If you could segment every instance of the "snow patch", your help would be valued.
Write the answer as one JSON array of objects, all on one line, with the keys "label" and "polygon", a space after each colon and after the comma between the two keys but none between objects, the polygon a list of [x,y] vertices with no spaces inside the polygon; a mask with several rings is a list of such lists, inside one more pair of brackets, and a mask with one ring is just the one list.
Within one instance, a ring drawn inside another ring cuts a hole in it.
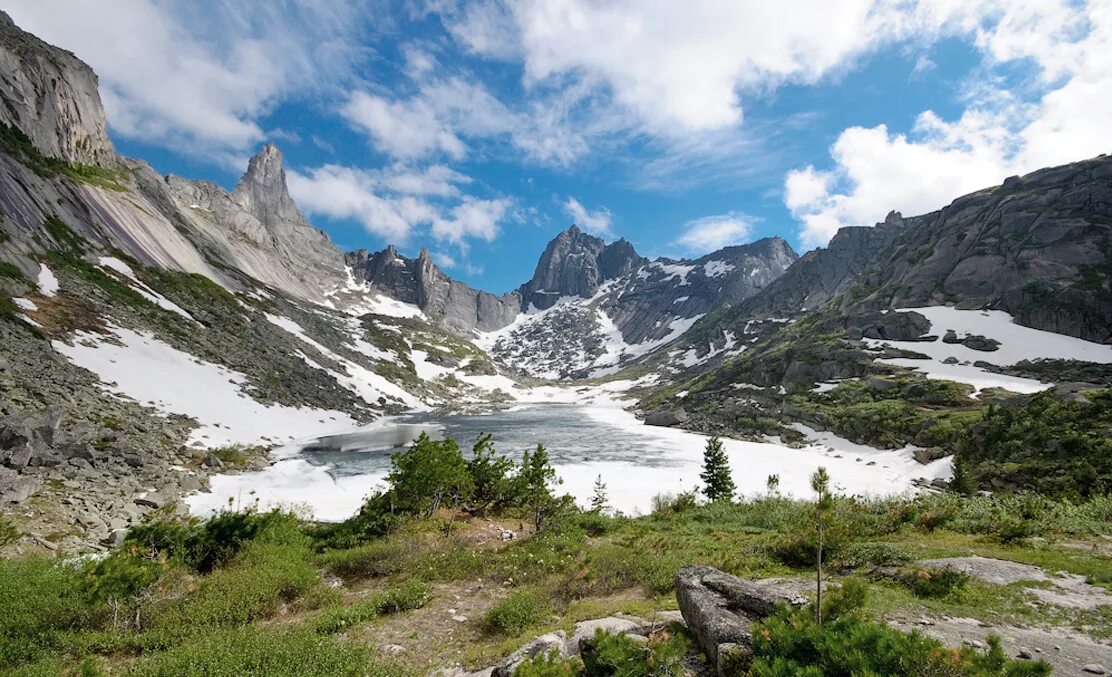
[{"label": "snow patch", "polygon": [[106,390],[153,407],[166,414],[177,414],[192,417],[201,425],[191,433],[190,444],[207,447],[235,444],[260,444],[313,437],[357,427],[359,423],[343,412],[305,407],[260,404],[242,390],[248,379],[244,374],[213,363],[206,362],[166,344],[149,333],[110,325],[108,335],[80,332],[74,336],[72,345],[53,340],[52,346],[72,362],[97,374]]},{"label": "snow patch", "polygon": [[[715,260],[707,262],[704,266],[704,273],[707,278],[716,278],[727,274],[735,269],[734,265],[724,261]],[[752,272],[755,273],[756,269]]]},{"label": "snow patch", "polygon": [[39,291],[43,296],[50,297],[55,296],[60,287],[57,277],[54,274],[45,264],[40,264],[40,268],[37,279],[37,284]]}]

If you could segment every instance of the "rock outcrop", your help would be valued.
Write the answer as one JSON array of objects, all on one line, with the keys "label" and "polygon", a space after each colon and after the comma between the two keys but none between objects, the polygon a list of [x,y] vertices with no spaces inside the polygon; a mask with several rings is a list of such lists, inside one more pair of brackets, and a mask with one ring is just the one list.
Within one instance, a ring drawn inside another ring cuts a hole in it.
[{"label": "rock outcrop", "polygon": [[402,257],[392,245],[379,252],[370,253],[362,249],[346,254],[346,260],[356,278],[367,282],[372,288],[400,301],[416,305],[430,319],[451,330],[466,336],[475,331],[490,331],[504,327],[514,320],[521,308],[521,298],[516,292],[500,296],[474,289],[465,283],[451,278],[437,267],[424,247],[417,257],[410,259]]},{"label": "rock outcrop", "polygon": [[691,566],[679,570],[676,580],[676,598],[686,624],[719,676],[739,674],[747,668],[752,655],[751,623],[773,614],[780,605],[803,606],[809,600],[790,589],[740,579],[713,568],[702,566]]},{"label": "rock outcrop", "polygon": [[115,161],[115,152],[109,139],[103,109],[98,91],[98,80],[91,68],[69,52],[53,46],[18,28],[7,14],[0,10],[0,96],[4,105],[0,107],[0,122],[23,132],[43,155],[64,160],[73,164],[108,165]]},{"label": "rock outcrop", "polygon": [[531,280],[520,287],[520,292],[525,309],[531,307],[541,310],[549,308],[560,298],[570,296],[588,298],[594,295],[604,281],[619,278],[648,261],[635,253],[631,244],[623,239],[608,245],[603,240],[583,232],[574,224],[550,241],[543,252]]}]

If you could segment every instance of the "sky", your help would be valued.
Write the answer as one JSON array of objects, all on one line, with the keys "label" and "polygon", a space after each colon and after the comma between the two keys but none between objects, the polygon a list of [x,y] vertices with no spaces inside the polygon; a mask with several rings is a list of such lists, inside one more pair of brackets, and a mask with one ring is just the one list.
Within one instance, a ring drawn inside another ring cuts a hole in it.
[{"label": "sky", "polygon": [[425,246],[450,274],[488,291],[505,292],[528,279],[546,242],[572,223],[609,241],[624,236],[645,256],[691,257],[769,236],[782,236],[800,253],[826,244],[840,226],[873,225],[893,209],[908,216],[938,209],[964,193],[1000,183],[1005,177],[1112,152],[1112,0],[577,0],[243,1],[233,0],[0,0],[0,6],[23,28],[76,54],[97,71],[112,138],[121,153],[145,159],[161,172],[214,181],[231,189],[263,142],[272,141],[284,152],[290,191],[307,218],[346,250],[396,244],[408,256]]}]

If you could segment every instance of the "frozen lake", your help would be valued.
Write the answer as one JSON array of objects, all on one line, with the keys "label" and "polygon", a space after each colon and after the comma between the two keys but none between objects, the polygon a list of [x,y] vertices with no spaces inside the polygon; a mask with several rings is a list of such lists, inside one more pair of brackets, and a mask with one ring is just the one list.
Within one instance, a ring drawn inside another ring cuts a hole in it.
[{"label": "frozen lake", "polygon": [[[257,500],[262,508],[280,505],[299,508],[322,520],[341,520],[356,512],[366,495],[382,485],[390,464],[391,446],[417,435],[421,428],[457,439],[466,456],[479,433],[492,432],[498,452],[519,460],[522,452],[543,442],[563,483],[560,489],[585,504],[599,474],[607,485],[611,506],[627,513],[648,512],[652,496],[697,488],[706,437],[685,431],[643,425],[613,400],[584,405],[566,404],[524,405],[511,410],[480,416],[414,416],[358,431],[280,448],[275,454],[276,462],[263,471],[212,477],[210,491],[187,498],[193,512],[204,515],[233,503],[243,507]],[[774,442],[724,441],[739,492],[750,496],[764,491],[768,474],[779,473],[781,493],[803,497],[809,496],[809,476],[819,465],[826,466],[840,493],[885,495],[909,492],[913,477],[947,477],[950,470],[948,458],[925,466],[914,461],[910,449],[884,451],[857,445],[825,433],[804,430],[815,442],[799,450]]]}]

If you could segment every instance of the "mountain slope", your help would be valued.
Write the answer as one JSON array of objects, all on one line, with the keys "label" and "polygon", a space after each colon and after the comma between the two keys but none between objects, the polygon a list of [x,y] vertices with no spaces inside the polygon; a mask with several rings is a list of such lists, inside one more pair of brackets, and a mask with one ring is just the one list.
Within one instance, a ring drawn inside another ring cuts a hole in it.
[{"label": "mountain slope", "polygon": [[876,228],[846,228],[839,231],[826,249],[809,253],[785,276],[737,308],[737,317],[772,316],[821,306],[837,298],[841,308],[877,309],[947,304],[965,308],[991,307],[1007,311],[1021,324],[1100,342],[1112,339],[1112,156],[1100,157],[1007,179],[1002,185],[961,197],[937,212],[906,219],[894,213]]}]

